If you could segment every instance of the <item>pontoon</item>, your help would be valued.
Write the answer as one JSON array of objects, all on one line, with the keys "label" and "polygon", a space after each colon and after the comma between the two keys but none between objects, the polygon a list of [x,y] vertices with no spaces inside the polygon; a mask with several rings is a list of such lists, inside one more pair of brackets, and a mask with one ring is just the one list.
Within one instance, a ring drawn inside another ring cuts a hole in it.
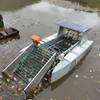
[{"label": "pontoon", "polygon": [[42,40],[39,36],[35,35],[32,37],[33,41],[31,45],[30,45],[24,49],[22,51],[19,56],[7,66],[2,72],[4,76],[8,76],[9,77],[12,75],[14,75],[20,79],[25,83],[24,91],[27,93],[29,93],[32,89],[36,87],[43,78],[48,71],[50,71],[51,75],[51,83],[53,83],[57,81],[72,70],[75,66],[91,49],[93,42],[93,41],[88,40],[85,36],[88,30],[89,32],[90,28],[75,23],[67,22],[61,22],[56,24],[60,25],[59,26],[59,30],[58,33],[52,35],[43,39]]}]

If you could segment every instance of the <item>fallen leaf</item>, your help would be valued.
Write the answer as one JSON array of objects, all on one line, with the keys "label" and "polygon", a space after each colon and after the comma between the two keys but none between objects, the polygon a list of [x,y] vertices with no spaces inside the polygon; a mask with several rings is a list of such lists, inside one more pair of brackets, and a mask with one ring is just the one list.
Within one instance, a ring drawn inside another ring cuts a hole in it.
[{"label": "fallen leaf", "polygon": [[98,88],[96,88],[96,90],[99,94],[100,93],[100,89]]},{"label": "fallen leaf", "polygon": [[53,98],[50,98],[50,100],[53,100]]},{"label": "fallen leaf", "polygon": [[100,84],[100,80],[98,81],[96,82]]},{"label": "fallen leaf", "polygon": [[16,77],[13,78],[15,82],[16,80],[17,82],[17,78]]},{"label": "fallen leaf", "polygon": [[89,72],[92,73],[93,71],[91,68]]},{"label": "fallen leaf", "polygon": [[21,91],[23,89],[19,87],[18,90],[19,91]]},{"label": "fallen leaf", "polygon": [[84,80],[85,79],[89,79],[89,77],[85,75],[83,75]]},{"label": "fallen leaf", "polygon": [[11,86],[12,89],[16,87],[15,86]]},{"label": "fallen leaf", "polygon": [[86,96],[86,100],[91,100],[89,96],[87,94]]},{"label": "fallen leaf", "polygon": [[24,85],[23,81],[19,81],[20,86],[21,85]]},{"label": "fallen leaf", "polygon": [[2,75],[0,75],[0,79],[2,79]]},{"label": "fallen leaf", "polygon": [[3,100],[3,98],[4,97],[0,96],[0,100]]},{"label": "fallen leaf", "polygon": [[7,82],[10,82],[10,79],[7,79]]}]

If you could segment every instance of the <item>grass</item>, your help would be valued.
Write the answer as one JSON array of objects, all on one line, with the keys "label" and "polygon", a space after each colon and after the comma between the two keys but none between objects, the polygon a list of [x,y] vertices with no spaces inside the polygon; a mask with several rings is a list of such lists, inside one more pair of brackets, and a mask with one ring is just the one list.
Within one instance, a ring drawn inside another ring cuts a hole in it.
[{"label": "grass", "polygon": [[[68,0],[68,1],[71,1],[75,3],[78,3],[84,6],[88,6],[92,8],[99,8],[100,9],[100,0]],[[67,1],[67,0],[66,0]]]}]

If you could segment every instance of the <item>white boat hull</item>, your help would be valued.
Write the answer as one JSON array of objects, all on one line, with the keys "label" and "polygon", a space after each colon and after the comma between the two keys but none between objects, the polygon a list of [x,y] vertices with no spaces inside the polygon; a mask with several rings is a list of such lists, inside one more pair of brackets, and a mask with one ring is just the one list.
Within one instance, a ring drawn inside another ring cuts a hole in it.
[{"label": "white boat hull", "polygon": [[56,82],[58,80],[64,76],[72,70],[75,66],[75,64],[76,66],[78,62],[90,51],[93,43],[93,41],[91,41],[87,40],[86,42],[81,45],[79,44],[68,53],[64,58],[64,59],[59,62],[55,67],[52,73],[51,82],[52,83]]},{"label": "white boat hull", "polygon": [[[51,82],[52,83],[53,83],[60,79],[71,71],[75,66],[76,65],[77,65],[82,58],[90,51],[93,43],[93,41],[90,41],[88,40],[82,44],[79,44],[76,46],[71,50],[69,52],[64,58],[64,59],[59,62],[55,67],[52,73]],[[43,44],[52,40],[57,37],[57,33],[55,34],[54,34],[50,36],[43,39],[44,42],[41,42],[41,44]],[[20,50],[23,51],[25,50]]]}]

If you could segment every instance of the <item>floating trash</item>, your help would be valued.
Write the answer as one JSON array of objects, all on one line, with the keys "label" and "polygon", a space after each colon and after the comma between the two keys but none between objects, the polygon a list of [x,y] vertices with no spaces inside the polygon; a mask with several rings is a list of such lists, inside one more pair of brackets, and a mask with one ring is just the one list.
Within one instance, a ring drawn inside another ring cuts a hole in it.
[{"label": "floating trash", "polygon": [[0,75],[0,79],[2,79],[2,75]]},{"label": "floating trash", "polygon": [[94,71],[91,69],[88,71],[91,73]]},{"label": "floating trash", "polygon": [[53,100],[53,98],[50,98],[50,100]]},{"label": "floating trash", "polygon": [[1,86],[3,82],[1,81],[3,80],[0,80],[0,84]]},{"label": "floating trash", "polygon": [[79,75],[77,74],[76,73],[75,78],[79,78]]},{"label": "floating trash", "polygon": [[8,84],[10,81],[10,79],[7,79]]},{"label": "floating trash", "polygon": [[17,93],[18,95],[22,95],[23,93],[23,88],[19,87],[17,89]]},{"label": "floating trash", "polygon": [[0,100],[3,100],[3,98],[4,97],[0,96]]},{"label": "floating trash", "polygon": [[71,97],[69,96],[65,96],[65,100],[71,100]]},{"label": "floating trash", "polygon": [[14,87],[16,86],[11,86],[12,89],[16,88]]},{"label": "floating trash", "polygon": [[27,80],[29,81],[30,83],[32,79],[31,78]]},{"label": "floating trash", "polygon": [[89,76],[93,79],[95,77],[93,76]]},{"label": "floating trash", "polygon": [[89,96],[87,94],[86,96],[86,100],[91,100]]},{"label": "floating trash", "polygon": [[17,81],[17,78],[15,77],[12,79],[15,81]]},{"label": "floating trash", "polygon": [[98,88],[96,88],[96,90],[99,94],[100,93],[100,89]]},{"label": "floating trash", "polygon": [[66,95],[64,99],[67,100],[67,96]]},{"label": "floating trash", "polygon": [[24,85],[23,81],[19,81],[19,85],[23,85],[22,86]]},{"label": "floating trash", "polygon": [[84,80],[85,79],[89,79],[89,77],[85,75],[83,75]]},{"label": "floating trash", "polygon": [[99,84],[100,84],[100,80],[96,82],[98,83]]},{"label": "floating trash", "polygon": [[12,79],[13,79],[13,75],[9,75],[9,78]]}]

